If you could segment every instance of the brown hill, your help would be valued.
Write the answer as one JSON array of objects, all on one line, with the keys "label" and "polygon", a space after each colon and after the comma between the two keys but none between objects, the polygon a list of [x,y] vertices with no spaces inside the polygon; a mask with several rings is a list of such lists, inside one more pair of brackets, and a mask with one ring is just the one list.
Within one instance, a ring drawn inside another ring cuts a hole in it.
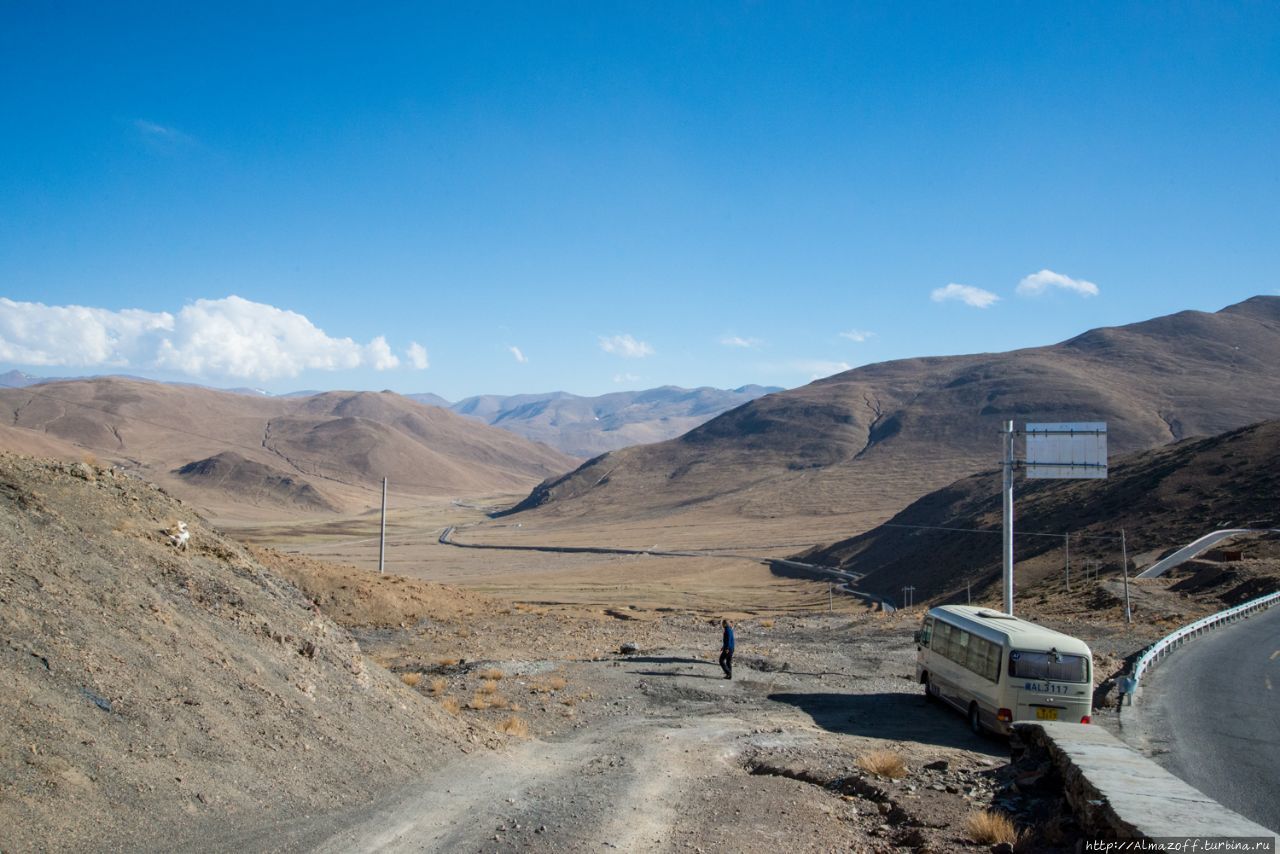
[{"label": "brown hill", "polygon": [[1144,449],[1186,436],[1214,434],[1280,413],[1280,297],[1256,297],[1215,313],[1185,312],[1128,326],[1095,330],[1056,345],[997,354],[911,359],[865,366],[793,390],[766,396],[722,415],[676,440],[604,454],[565,476],[543,482],[515,511],[534,511],[542,527],[553,523],[585,525],[629,518],[662,519],[664,527],[713,518],[786,521],[801,540],[806,528],[819,530],[822,517],[844,516],[864,530],[923,494],[990,465],[999,457],[1001,422],[1099,420],[1109,423],[1111,450],[1116,453]]},{"label": "brown hill", "polygon": [[[12,429],[0,434],[0,442],[27,435],[53,440],[138,472],[221,513],[239,513],[251,502],[291,512],[364,508],[375,502],[383,475],[390,477],[394,492],[403,495],[469,495],[526,489],[544,477],[570,468],[574,460],[554,450],[441,409],[420,405],[393,393],[337,392],[299,398],[269,398],[119,378],[101,378],[44,384],[26,389],[0,389],[0,407],[10,410]],[[238,456],[210,463],[229,451]]]},{"label": "brown hill", "polygon": [[218,490],[232,493],[241,501],[256,505],[293,505],[305,510],[320,511],[337,509],[311,485],[272,466],[249,460],[234,452],[227,451],[205,459],[189,463],[172,472],[186,483],[208,490]]},{"label": "brown hill", "polygon": [[[366,659],[346,631],[321,615],[301,593],[152,485],[110,469],[0,454],[0,718],[0,850],[230,850],[235,832],[364,802],[391,786],[420,776],[474,737],[467,727]],[[185,552],[171,547],[162,531],[179,519],[189,523],[192,537]]]},{"label": "brown hill", "polygon": [[[1086,563],[1098,562],[1103,575],[1119,573],[1122,553],[1119,533],[1124,530],[1129,561],[1145,557],[1144,564],[1213,530],[1233,527],[1280,528],[1274,497],[1280,492],[1280,421],[1272,420],[1204,439],[1191,439],[1114,460],[1106,480],[1017,480],[1015,484],[1015,526],[1016,588],[1030,592],[1043,580],[1065,581],[1064,533],[1071,535],[1070,554],[1078,581]],[[1000,590],[1002,513],[1000,472],[988,472],[958,481],[916,500],[883,526],[835,544],[806,552],[802,559],[865,574],[858,587],[898,602],[903,585],[916,586],[915,602],[963,598],[967,581],[976,596]],[[1240,595],[1260,595],[1271,590],[1249,588]]]}]

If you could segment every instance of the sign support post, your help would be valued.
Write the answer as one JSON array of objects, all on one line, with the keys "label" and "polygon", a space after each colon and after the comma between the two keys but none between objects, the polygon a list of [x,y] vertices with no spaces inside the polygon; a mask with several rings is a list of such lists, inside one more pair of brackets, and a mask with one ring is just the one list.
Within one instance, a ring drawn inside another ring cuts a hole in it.
[{"label": "sign support post", "polygon": [[1013,543],[1013,465],[1014,425],[1013,421],[1006,421],[1003,433],[1003,521],[1002,539],[1003,543],[1003,604],[1005,613],[1012,615],[1014,590],[1013,567],[1014,558]]}]

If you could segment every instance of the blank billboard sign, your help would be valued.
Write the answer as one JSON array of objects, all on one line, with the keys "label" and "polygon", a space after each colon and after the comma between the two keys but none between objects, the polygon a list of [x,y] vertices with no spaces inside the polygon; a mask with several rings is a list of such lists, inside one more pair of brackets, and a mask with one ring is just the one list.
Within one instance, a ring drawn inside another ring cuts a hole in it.
[{"label": "blank billboard sign", "polygon": [[1026,428],[1026,476],[1030,478],[1105,479],[1107,475],[1107,427],[1105,422],[1076,422],[1072,423],[1027,423]]}]

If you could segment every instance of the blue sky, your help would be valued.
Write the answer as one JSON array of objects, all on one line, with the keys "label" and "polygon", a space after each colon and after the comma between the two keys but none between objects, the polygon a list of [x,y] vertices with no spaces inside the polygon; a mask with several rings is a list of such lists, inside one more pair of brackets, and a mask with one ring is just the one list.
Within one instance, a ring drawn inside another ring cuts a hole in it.
[{"label": "blue sky", "polygon": [[119,4],[42,2],[0,4],[0,365],[45,375],[118,372],[265,389],[358,388],[433,391],[448,397],[561,389],[586,394],[657,385],[797,385],[845,367],[902,357],[1013,349],[1184,309],[1213,310],[1280,286],[1280,5],[1270,4],[610,4]]}]

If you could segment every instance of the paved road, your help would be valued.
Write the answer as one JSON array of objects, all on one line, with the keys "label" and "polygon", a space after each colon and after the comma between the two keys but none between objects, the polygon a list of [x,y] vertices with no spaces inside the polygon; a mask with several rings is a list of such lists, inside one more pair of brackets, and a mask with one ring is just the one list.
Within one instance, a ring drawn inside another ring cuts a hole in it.
[{"label": "paved road", "polygon": [[1145,681],[1139,714],[1150,745],[1158,751],[1155,760],[1176,775],[1235,811],[1279,833],[1280,827],[1280,606],[1191,641],[1160,664]]},{"label": "paved road", "polygon": [[1232,538],[1243,534],[1258,533],[1280,533],[1278,529],[1223,529],[1206,534],[1158,562],[1137,575],[1138,578],[1152,578],[1161,576],[1167,571],[1197,556],[1222,540]]}]

